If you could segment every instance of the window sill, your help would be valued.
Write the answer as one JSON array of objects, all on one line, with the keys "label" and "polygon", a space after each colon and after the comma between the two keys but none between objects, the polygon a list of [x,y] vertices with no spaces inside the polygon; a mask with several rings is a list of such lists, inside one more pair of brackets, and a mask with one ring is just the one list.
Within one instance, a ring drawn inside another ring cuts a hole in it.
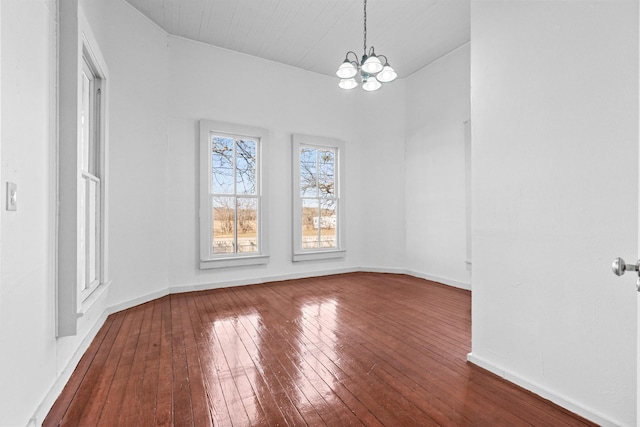
[{"label": "window sill", "polygon": [[108,288],[112,281],[108,281],[108,282],[100,284],[94,288],[91,292],[84,300],[81,304],[80,308],[77,313],[77,317],[79,318],[89,311],[89,310],[100,298]]},{"label": "window sill", "polygon": [[219,268],[234,267],[256,265],[263,265],[269,263],[269,255],[256,255],[254,256],[247,256],[228,258],[224,258],[200,260],[200,269],[210,269]]},{"label": "window sill", "polygon": [[293,253],[293,262],[307,261],[327,259],[338,258],[344,258],[346,255],[346,250],[332,250],[311,252],[297,253]]}]

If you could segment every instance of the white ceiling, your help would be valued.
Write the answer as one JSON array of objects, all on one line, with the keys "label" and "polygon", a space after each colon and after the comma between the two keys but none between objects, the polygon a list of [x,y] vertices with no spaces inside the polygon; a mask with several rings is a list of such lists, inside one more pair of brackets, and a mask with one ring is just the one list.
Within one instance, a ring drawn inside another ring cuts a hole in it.
[{"label": "white ceiling", "polygon": [[[170,34],[175,35],[275,61],[318,73],[334,76],[347,51],[352,50],[361,56],[363,52],[363,0],[126,0],[134,7]],[[375,46],[376,54],[384,54],[402,79],[470,40],[470,0],[367,0],[367,47]]]}]

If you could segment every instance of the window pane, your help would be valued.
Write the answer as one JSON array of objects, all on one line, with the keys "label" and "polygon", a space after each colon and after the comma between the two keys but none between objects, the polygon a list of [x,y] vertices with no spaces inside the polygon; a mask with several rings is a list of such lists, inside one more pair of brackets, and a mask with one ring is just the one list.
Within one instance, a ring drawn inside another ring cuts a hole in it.
[{"label": "window pane", "polygon": [[319,215],[319,204],[317,199],[302,199],[302,249],[315,249],[319,247],[319,234],[320,228],[319,229],[320,222]]},{"label": "window pane", "polygon": [[320,247],[325,248],[336,248],[337,246],[336,232],[337,228],[337,218],[336,199],[325,199],[321,201],[321,219],[320,223],[321,227],[321,240]]},{"label": "window pane", "polygon": [[250,140],[237,140],[236,149],[236,194],[248,194],[253,195],[257,194],[256,177],[257,177],[256,164],[256,150],[257,142]]},{"label": "window pane", "polygon": [[333,197],[335,190],[335,176],[334,172],[335,168],[335,152],[332,150],[318,150],[318,188],[320,197]]},{"label": "window pane", "polygon": [[233,197],[212,197],[212,221],[213,225],[212,230],[212,254],[234,253],[235,217],[235,202]]},{"label": "window pane", "polygon": [[317,150],[315,149],[302,147],[300,150],[300,196],[305,197],[313,197],[317,196],[317,184],[316,180],[317,170]]},{"label": "window pane", "polygon": [[88,266],[86,287],[90,285],[99,279],[98,275],[99,271],[98,257],[99,249],[99,228],[100,220],[98,206],[99,208],[100,183],[93,180],[87,180],[88,186],[88,198],[87,203],[88,215],[86,227],[86,237]]},{"label": "window pane", "polygon": [[234,152],[233,154],[234,141],[232,138],[212,135],[211,153],[212,157],[212,180],[211,185],[212,193],[217,194],[233,194],[233,164]]},{"label": "window pane", "polygon": [[84,171],[89,171],[91,140],[90,136],[91,126],[91,82],[92,76],[87,69],[88,67],[85,62],[82,77],[82,94],[80,126],[81,128],[81,169]]},{"label": "window pane", "polygon": [[78,245],[79,245],[78,256],[79,281],[78,286],[79,291],[81,292],[90,286],[86,281],[87,261],[87,232],[88,234],[87,225],[87,204],[88,184],[89,180],[84,176],[81,181],[82,183],[78,190],[81,216],[78,221],[80,226]]},{"label": "window pane", "polygon": [[257,215],[258,209],[256,198],[239,198],[237,200],[237,214],[238,222],[237,226],[238,230],[238,252],[249,253],[258,251],[257,233],[258,229]]}]

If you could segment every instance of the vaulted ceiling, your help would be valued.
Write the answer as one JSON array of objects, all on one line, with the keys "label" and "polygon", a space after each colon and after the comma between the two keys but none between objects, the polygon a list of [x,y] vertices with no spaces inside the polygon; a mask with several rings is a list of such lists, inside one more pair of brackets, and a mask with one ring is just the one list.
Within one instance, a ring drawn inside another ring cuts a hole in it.
[{"label": "vaulted ceiling", "polygon": [[[290,65],[310,71],[333,76],[348,50],[352,50],[361,56],[363,52],[363,0],[126,0],[134,7],[170,34]],[[367,0],[367,47],[374,46],[376,53],[385,55],[400,77],[406,77],[470,40],[470,0]]]}]

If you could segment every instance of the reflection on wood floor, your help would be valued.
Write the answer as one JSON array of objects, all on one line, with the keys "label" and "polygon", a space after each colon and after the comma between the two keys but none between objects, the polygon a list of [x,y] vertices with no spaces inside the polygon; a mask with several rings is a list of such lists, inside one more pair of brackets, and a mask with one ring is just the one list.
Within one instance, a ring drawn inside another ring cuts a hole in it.
[{"label": "reflection on wood floor", "polygon": [[341,275],[172,295],[111,315],[104,324],[42,425],[117,426],[195,425],[212,426],[338,426],[342,425],[391,426],[529,426],[593,425],[584,420],[465,361],[470,348],[470,292],[403,275],[354,273]]}]

